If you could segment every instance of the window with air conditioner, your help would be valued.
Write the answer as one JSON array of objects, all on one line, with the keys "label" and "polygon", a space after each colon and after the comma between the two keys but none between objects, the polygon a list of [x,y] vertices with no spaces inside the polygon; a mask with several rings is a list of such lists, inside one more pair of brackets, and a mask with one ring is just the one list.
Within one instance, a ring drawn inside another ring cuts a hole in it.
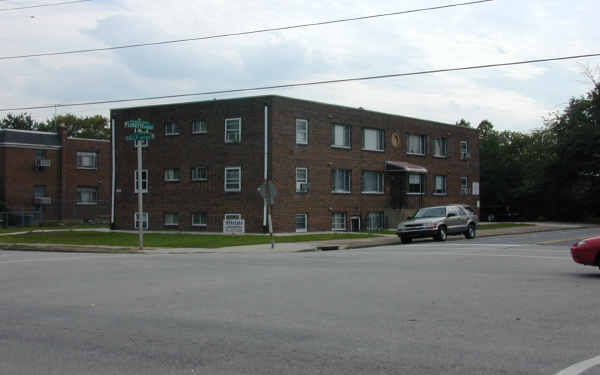
[{"label": "window with air conditioner", "polygon": [[309,188],[308,181],[308,172],[307,168],[296,168],[296,192],[300,193],[304,193],[308,192]]}]

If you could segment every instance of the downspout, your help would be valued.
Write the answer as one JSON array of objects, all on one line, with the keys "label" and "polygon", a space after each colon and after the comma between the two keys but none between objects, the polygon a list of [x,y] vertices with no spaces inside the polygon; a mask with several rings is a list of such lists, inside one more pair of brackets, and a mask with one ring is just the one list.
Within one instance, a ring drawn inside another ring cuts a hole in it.
[{"label": "downspout", "polygon": [[[268,172],[268,106],[269,105],[265,104],[264,109],[264,185],[266,190],[267,186]],[[267,201],[268,200],[264,199],[263,212],[263,227],[266,228],[267,226]]]},{"label": "downspout", "polygon": [[115,120],[111,118],[111,138],[112,160],[112,166],[111,170],[112,174],[111,191],[111,229],[114,225],[115,219],[115,185],[116,181],[115,166],[115,159],[116,155],[115,150]]}]

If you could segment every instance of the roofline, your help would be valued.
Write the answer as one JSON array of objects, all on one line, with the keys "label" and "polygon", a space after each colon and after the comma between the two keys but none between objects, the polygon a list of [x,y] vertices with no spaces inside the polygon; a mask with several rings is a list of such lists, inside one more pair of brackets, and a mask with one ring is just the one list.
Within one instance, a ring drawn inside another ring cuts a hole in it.
[{"label": "roofline", "polygon": [[6,129],[0,129],[0,131],[8,131],[17,132],[39,134],[54,135],[58,135],[58,133],[56,132],[47,132],[31,130],[14,129],[10,129],[4,128]]},{"label": "roofline", "polygon": [[67,137],[68,140],[85,141],[91,141],[102,142],[106,142],[110,143],[111,142],[110,140],[102,139],[83,138],[73,137]]},{"label": "roofline", "polygon": [[2,142],[4,143],[0,143],[0,147],[5,148],[16,148],[37,149],[41,149],[56,150],[64,148],[60,145],[56,145],[34,144],[24,143],[6,142]]},{"label": "roofline", "polygon": [[146,108],[152,108],[179,105],[188,105],[222,101],[243,100],[265,98],[279,98],[288,100],[299,101],[318,104],[321,105],[333,106],[383,115],[399,117],[412,120],[416,120],[438,125],[449,126],[456,128],[469,130],[477,132],[476,128],[459,127],[459,126],[453,124],[413,117],[396,114],[365,109],[362,107],[353,107],[311,100],[297,98],[273,94],[266,94],[268,95],[263,95],[240,97],[220,99],[215,98],[211,100],[182,102],[174,103],[157,104],[145,106],[125,107],[114,108],[110,109],[112,115],[112,111],[127,110]]}]

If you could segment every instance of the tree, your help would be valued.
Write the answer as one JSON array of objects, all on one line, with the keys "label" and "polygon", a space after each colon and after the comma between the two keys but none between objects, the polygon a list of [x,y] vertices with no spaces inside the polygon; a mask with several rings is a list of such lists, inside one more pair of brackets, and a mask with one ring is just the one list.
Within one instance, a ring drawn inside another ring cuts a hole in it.
[{"label": "tree", "polygon": [[96,115],[91,117],[79,117],[72,114],[68,114],[64,115],[60,115],[48,120],[44,125],[40,126],[40,130],[56,132],[59,124],[65,124],[67,136],[73,137],[97,139],[110,139],[110,129],[108,125],[108,120],[104,117],[100,115]]},{"label": "tree", "polygon": [[455,125],[461,127],[471,128],[471,123],[462,118],[458,121],[457,121]]},{"label": "tree", "polygon": [[16,115],[9,113],[5,118],[0,121],[0,129],[7,129],[30,130],[38,130],[40,124],[31,118],[31,114],[23,113]]}]

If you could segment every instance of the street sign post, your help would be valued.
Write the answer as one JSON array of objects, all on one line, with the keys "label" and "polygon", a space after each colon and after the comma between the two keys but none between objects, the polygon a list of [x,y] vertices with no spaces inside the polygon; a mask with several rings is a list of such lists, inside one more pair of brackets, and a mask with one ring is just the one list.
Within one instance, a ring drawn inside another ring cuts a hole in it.
[{"label": "street sign post", "polygon": [[141,251],[143,248],[143,210],[142,179],[142,141],[147,141],[153,139],[154,135],[148,131],[155,129],[152,123],[138,119],[138,120],[125,121],[125,127],[128,128],[135,129],[134,133],[129,134],[125,138],[126,140],[135,142],[137,147],[137,186],[136,186],[138,194],[138,221],[137,219],[138,226],[139,248]]},{"label": "street sign post", "polygon": [[274,205],[275,201],[274,199],[277,193],[277,190],[272,182],[273,181],[265,181],[265,184],[260,185],[257,190],[260,196],[264,199],[267,204],[267,218],[268,218],[267,222],[270,235],[271,244],[271,248],[274,248],[273,228],[271,215],[272,209],[272,205]]}]

